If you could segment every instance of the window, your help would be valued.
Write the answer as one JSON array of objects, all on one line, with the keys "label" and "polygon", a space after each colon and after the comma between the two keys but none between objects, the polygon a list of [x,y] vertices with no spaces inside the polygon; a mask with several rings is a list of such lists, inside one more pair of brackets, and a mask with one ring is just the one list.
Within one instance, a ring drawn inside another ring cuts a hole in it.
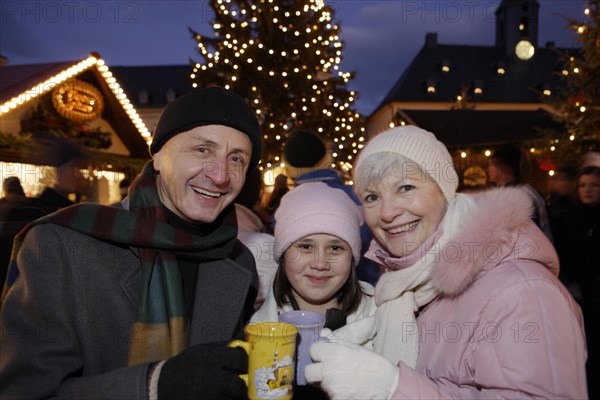
[{"label": "window", "polygon": [[149,102],[149,92],[145,89],[144,89],[140,91],[138,97],[140,105],[141,104],[148,104]]},{"label": "window", "polygon": [[166,95],[166,102],[169,103],[175,99],[176,98],[176,94],[175,90],[171,88],[172,89],[167,90]]}]

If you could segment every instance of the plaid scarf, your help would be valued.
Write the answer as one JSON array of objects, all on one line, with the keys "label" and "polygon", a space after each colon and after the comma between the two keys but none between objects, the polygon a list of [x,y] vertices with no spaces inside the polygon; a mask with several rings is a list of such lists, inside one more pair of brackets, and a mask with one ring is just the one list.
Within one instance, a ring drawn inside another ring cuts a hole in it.
[{"label": "plaid scarf", "polygon": [[129,365],[166,359],[179,353],[188,346],[186,319],[187,314],[183,296],[182,282],[176,258],[177,254],[199,262],[228,258],[233,248],[237,234],[234,206],[230,205],[213,223],[198,225],[198,231],[192,233],[175,228],[167,222],[168,216],[167,211],[160,201],[156,187],[156,174],[150,161],[131,185],[129,191],[129,210],[95,204],[78,204],[41,218],[31,223],[15,237],[5,286],[2,296],[3,300],[19,273],[16,258],[27,232],[34,226],[46,223],[58,224],[97,239],[117,245],[133,247],[137,250],[141,265],[141,284],[135,322],[132,328]]}]

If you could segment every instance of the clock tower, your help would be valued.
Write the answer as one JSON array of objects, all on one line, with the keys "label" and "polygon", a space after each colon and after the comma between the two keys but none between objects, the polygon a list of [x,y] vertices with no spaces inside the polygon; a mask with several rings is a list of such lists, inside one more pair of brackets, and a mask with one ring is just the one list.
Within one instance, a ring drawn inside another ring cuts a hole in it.
[{"label": "clock tower", "polygon": [[533,57],[537,48],[538,42],[539,4],[537,0],[502,0],[496,12],[496,46],[503,48],[506,55],[511,58],[518,60],[527,61]]}]

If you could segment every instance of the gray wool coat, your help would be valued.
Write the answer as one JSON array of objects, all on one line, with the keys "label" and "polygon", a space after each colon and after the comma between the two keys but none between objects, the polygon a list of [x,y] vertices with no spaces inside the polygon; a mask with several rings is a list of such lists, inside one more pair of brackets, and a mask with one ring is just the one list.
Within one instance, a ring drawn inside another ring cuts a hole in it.
[{"label": "gray wool coat", "polygon": [[[14,399],[68,398],[83,399],[109,398],[116,399],[147,399],[147,372],[150,364],[127,366],[131,328],[134,321],[140,283],[140,262],[133,249],[112,245],[54,224],[45,224],[35,227],[29,232],[18,256],[20,274],[8,293],[0,311],[0,396],[3,400]],[[230,259],[200,264],[193,314],[190,322],[189,335],[191,344],[225,341],[240,337],[244,323],[250,318],[258,285],[258,281],[253,255],[239,241]]]}]

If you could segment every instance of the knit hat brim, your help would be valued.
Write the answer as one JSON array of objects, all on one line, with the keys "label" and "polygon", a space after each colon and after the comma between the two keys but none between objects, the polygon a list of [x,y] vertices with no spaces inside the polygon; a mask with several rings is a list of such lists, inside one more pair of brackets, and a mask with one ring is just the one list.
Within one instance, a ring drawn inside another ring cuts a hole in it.
[{"label": "knit hat brim", "polygon": [[310,167],[295,167],[287,163],[284,170],[285,175],[293,179],[297,178],[302,175],[316,170],[329,169],[333,161],[332,156],[328,153],[326,153],[321,160],[320,160],[314,165]]},{"label": "knit hat brim", "polygon": [[521,169],[521,163],[522,155],[521,151],[518,147],[511,145],[505,145],[495,150],[490,157],[490,161],[493,159],[500,162],[509,167],[513,172],[515,176],[519,177]]},{"label": "knit hat brim", "polygon": [[351,248],[355,263],[359,264],[361,247],[360,226],[363,222],[360,208],[355,204],[345,192],[340,189],[333,188],[322,182],[311,182],[302,184],[289,191],[282,199],[280,205],[275,214],[276,225],[274,234],[275,242],[273,250],[274,260],[279,260],[290,245],[303,237],[315,234],[329,234],[344,240]]}]

